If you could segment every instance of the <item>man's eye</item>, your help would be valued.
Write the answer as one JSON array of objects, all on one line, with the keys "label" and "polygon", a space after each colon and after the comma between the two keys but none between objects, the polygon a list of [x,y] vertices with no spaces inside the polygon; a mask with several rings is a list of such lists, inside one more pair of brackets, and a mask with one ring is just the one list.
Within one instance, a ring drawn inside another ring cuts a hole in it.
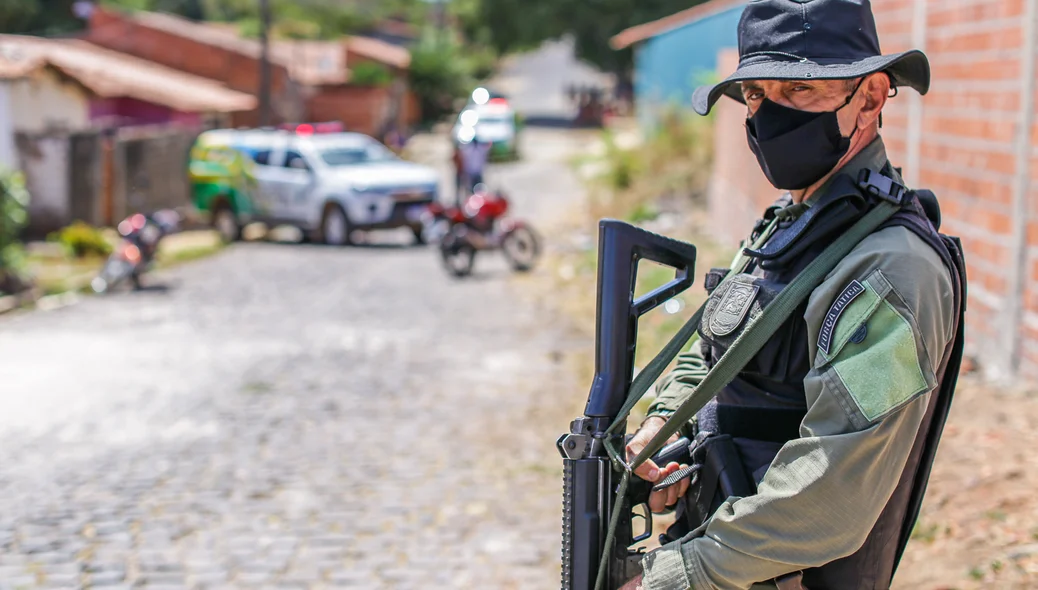
[{"label": "man's eye", "polygon": [[764,95],[763,92],[752,92],[746,95],[746,100],[751,101],[755,101],[763,99]]},{"label": "man's eye", "polygon": [[802,92],[811,90],[811,86],[799,85],[797,86],[793,87],[793,91],[796,92]]}]

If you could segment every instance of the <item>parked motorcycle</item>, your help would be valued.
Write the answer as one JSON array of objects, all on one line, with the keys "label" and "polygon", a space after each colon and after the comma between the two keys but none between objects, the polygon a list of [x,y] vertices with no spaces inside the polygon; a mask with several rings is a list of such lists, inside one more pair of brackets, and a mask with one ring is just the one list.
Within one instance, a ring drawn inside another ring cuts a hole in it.
[{"label": "parked motorcycle", "polygon": [[116,227],[122,239],[107,260],[99,275],[92,280],[91,286],[95,293],[104,293],[116,287],[125,281],[130,280],[134,289],[141,289],[141,275],[152,266],[160,241],[166,236],[176,231],[180,221],[180,216],[172,210],[162,210],[150,215],[137,213],[121,221]]},{"label": "parked motorcycle", "polygon": [[425,239],[431,243],[438,243],[442,261],[449,272],[458,278],[471,275],[476,255],[480,251],[501,250],[512,268],[518,272],[525,272],[532,268],[540,253],[540,241],[533,229],[524,221],[505,216],[510,206],[506,196],[500,192],[490,192],[485,185],[476,185],[473,194],[466,198],[461,208],[446,207],[438,203],[430,205],[425,218]]}]

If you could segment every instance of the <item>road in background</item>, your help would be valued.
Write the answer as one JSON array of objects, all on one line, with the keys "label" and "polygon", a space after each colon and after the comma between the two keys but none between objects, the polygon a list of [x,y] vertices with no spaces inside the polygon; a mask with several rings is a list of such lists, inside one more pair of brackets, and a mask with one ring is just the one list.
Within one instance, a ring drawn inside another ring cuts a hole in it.
[{"label": "road in background", "polygon": [[[558,318],[522,295],[518,282],[497,254],[481,255],[473,278],[456,282],[441,268],[435,248],[411,247],[409,232],[374,234],[366,245],[344,248],[268,243],[238,243],[213,257],[147,276],[158,289],[84,299],[68,308],[7,315],[0,320],[0,590],[19,588],[466,588],[523,589],[557,587],[559,570],[560,464],[553,442],[578,409],[585,387],[574,382],[562,360],[570,350],[590,351],[590,342],[571,340]],[[582,190],[566,162],[589,143],[587,133],[531,127],[523,134],[523,161],[491,167],[488,183],[508,190],[515,214],[530,219],[550,247],[563,241],[551,223],[564,210],[580,203]],[[566,116],[565,87],[582,69],[557,43],[510,61],[504,71],[517,105],[526,115]],[[445,186],[452,186],[447,137],[432,134],[414,140],[420,158],[442,167]]]},{"label": "road in background", "polygon": [[577,113],[576,105],[572,104],[567,95],[567,89],[572,86],[606,88],[611,84],[610,77],[574,57],[574,43],[570,38],[546,43],[536,50],[506,58],[497,76],[487,82],[489,87],[509,96],[511,103],[527,120],[559,123],[573,119]]},{"label": "road in background", "polygon": [[[404,233],[382,235],[373,246],[346,248],[260,243],[239,243],[212,258],[147,277],[169,289],[89,298],[71,307],[4,317],[0,330],[0,588],[72,587],[325,588],[545,588],[557,584],[560,505],[557,458],[552,444],[575,406],[559,403],[560,395],[580,397],[581,391],[557,360],[569,343],[554,319],[517,294],[513,277],[496,256],[477,261],[478,275],[463,283],[447,278],[433,248],[413,248]],[[494,168],[492,178],[509,188],[518,212],[546,229],[556,208],[577,202],[581,193],[564,160],[586,140],[576,133],[533,129],[525,136],[527,160]]]}]

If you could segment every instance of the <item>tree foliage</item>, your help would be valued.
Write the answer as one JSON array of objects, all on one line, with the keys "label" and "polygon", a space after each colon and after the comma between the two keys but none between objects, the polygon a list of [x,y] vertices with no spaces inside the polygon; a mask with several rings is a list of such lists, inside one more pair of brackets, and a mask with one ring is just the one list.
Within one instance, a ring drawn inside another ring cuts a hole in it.
[{"label": "tree foliage", "polygon": [[421,104],[421,111],[425,120],[435,120],[453,111],[453,100],[470,92],[474,81],[473,72],[474,68],[471,59],[459,45],[453,42],[442,42],[438,36],[426,34],[416,47],[412,48],[412,56],[409,74],[410,87],[415,93]]},{"label": "tree foliage", "polygon": [[82,21],[76,18],[72,10],[72,6],[75,0],[0,0],[0,33],[24,33],[42,35],[59,34],[77,29],[82,27]]},{"label": "tree foliage", "polygon": [[609,46],[610,38],[627,28],[667,16],[701,3],[706,0],[457,0],[465,29],[472,35],[482,35],[501,53],[529,48],[549,39],[557,38],[568,34],[574,36],[578,56],[607,71],[626,73],[632,64],[633,54],[630,48],[618,52]]},{"label": "tree foliage", "polygon": [[[427,3],[422,0],[353,0],[346,2],[339,0],[270,0],[275,36],[302,38],[332,38],[361,31],[389,16],[399,15],[420,19],[428,9]],[[259,0],[100,0],[100,5],[121,9],[165,12],[196,20],[207,20],[239,23],[245,31],[259,31]],[[82,29],[86,24],[74,15],[72,7],[76,0],[0,0],[0,33],[22,33],[44,35],[54,35]]]},{"label": "tree foliage", "polygon": [[36,18],[39,11],[39,6],[36,0],[6,0],[0,8],[0,31],[5,31],[16,30],[29,24]]},{"label": "tree foliage", "polygon": [[366,86],[383,87],[392,84],[394,78],[392,72],[383,65],[371,62],[362,62],[351,67],[350,78],[350,83],[362,86]]}]

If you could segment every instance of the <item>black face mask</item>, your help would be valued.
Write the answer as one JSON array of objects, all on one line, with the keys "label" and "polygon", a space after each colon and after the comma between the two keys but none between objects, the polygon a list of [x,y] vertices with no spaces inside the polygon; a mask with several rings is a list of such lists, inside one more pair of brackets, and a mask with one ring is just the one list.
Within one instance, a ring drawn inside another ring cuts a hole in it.
[{"label": "black face mask", "polygon": [[848,105],[857,92],[857,87],[838,110],[823,112],[807,112],[783,106],[765,98],[754,115],[746,120],[748,143],[766,177],[777,188],[787,190],[805,189],[818,181],[831,171],[850,149],[851,137],[843,137],[839,127],[837,113]]}]

